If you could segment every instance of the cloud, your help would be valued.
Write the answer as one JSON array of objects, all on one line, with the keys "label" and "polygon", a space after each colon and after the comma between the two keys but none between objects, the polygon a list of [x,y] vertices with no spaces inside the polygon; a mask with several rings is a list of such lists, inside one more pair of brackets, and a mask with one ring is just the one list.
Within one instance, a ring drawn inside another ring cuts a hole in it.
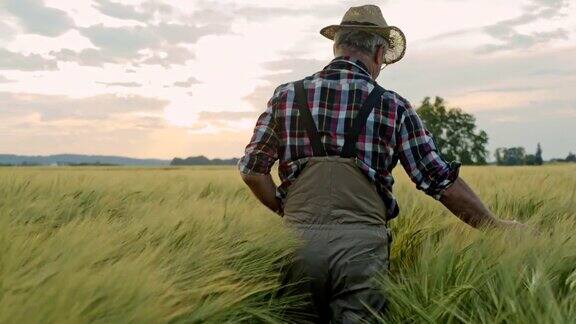
[{"label": "cloud", "polygon": [[239,18],[245,19],[251,21],[255,20],[260,21],[289,16],[298,16],[304,14],[309,14],[312,12],[302,8],[290,7],[243,5],[233,5],[214,2],[208,2],[204,1],[200,6],[189,18],[190,20],[197,21],[201,23],[212,23],[216,22],[223,23],[228,23],[233,20]]},{"label": "cloud", "polygon": [[[335,22],[339,22],[346,10],[352,6],[358,6],[367,4],[365,0],[338,0],[316,4],[311,2],[304,5],[295,5],[291,3],[284,5],[273,4],[273,1],[263,2],[265,5],[245,4],[240,1],[230,3],[213,1],[204,1],[197,3],[198,8],[188,19],[194,21],[204,23],[218,23],[229,24],[230,21],[240,18],[251,22],[255,21],[260,22],[289,17],[300,17],[307,16],[317,18],[314,20],[330,18]],[[386,1],[378,1],[381,6]]]},{"label": "cloud", "polygon": [[166,67],[173,65],[184,65],[188,61],[194,58],[194,54],[185,45],[194,44],[202,37],[209,35],[223,34],[229,32],[229,27],[222,25],[212,25],[198,26],[172,23],[161,23],[152,25],[138,26],[108,27],[100,24],[80,29],[80,33],[91,41],[97,48],[92,48],[76,51],[65,49],[49,52],[56,60],[76,62],[80,65],[100,67],[107,63],[114,64],[159,65]]},{"label": "cloud", "polygon": [[521,33],[515,28],[541,20],[547,20],[564,15],[563,9],[569,6],[569,1],[565,0],[531,0],[529,4],[523,8],[523,13],[516,17],[500,21],[494,24],[486,26],[482,28],[483,32],[501,42],[500,44],[489,44],[478,47],[476,52],[485,54],[507,50],[527,49],[539,44],[544,44],[557,39],[568,39],[568,31],[562,28],[541,31],[529,33]]},{"label": "cloud", "polygon": [[219,35],[231,32],[229,24],[211,24],[199,26],[190,25],[173,23],[161,23],[159,24],[149,26],[151,32],[155,34],[164,41],[171,43],[189,43],[189,44],[197,42],[201,37],[209,35]]},{"label": "cloud", "polygon": [[329,62],[313,59],[283,58],[278,60],[266,62],[262,64],[262,67],[271,72],[262,76],[261,79],[264,80],[265,84],[257,86],[254,91],[243,98],[245,100],[253,106],[258,111],[264,110],[266,104],[273,94],[274,89],[281,84],[301,79],[322,69]]},{"label": "cloud", "polygon": [[[169,67],[172,65],[183,65],[188,61],[195,57],[186,47],[166,45],[165,47],[151,50],[146,53],[139,52],[120,55],[109,50],[91,49],[85,49],[78,52],[68,49],[64,49],[57,51],[51,51],[49,54],[57,60],[62,61],[76,62],[80,65],[101,67],[105,64],[132,64],[136,66],[143,65],[160,65],[164,67]],[[126,73],[134,73],[134,69],[128,69]]]},{"label": "cloud", "polygon": [[264,62],[262,66],[270,72],[272,72],[264,76],[264,79],[272,83],[284,83],[297,80],[305,77],[322,69],[328,62],[315,59],[289,58],[283,58],[275,61]]},{"label": "cloud", "polygon": [[477,32],[479,28],[475,27],[473,28],[467,28],[443,33],[421,40],[421,42],[435,42],[462,36]]},{"label": "cloud", "polygon": [[91,41],[98,48],[120,55],[134,55],[139,51],[145,49],[157,49],[167,44],[176,44],[185,43],[192,44],[202,37],[208,35],[212,35],[225,33],[229,31],[229,27],[222,25],[209,25],[197,27],[197,26],[172,23],[161,23],[156,25],[138,26],[108,27],[100,24],[80,29],[80,33]]},{"label": "cloud", "polygon": [[96,66],[101,67],[104,63],[126,64],[130,63],[130,59],[113,55],[108,55],[100,50],[88,48],[78,52],[68,49],[62,49],[58,51],[51,51],[49,54],[57,60],[60,61],[75,62],[80,65],[87,66]]},{"label": "cloud", "polygon": [[[503,96],[509,93],[517,97],[526,97],[526,94],[518,93],[522,88],[531,87],[552,92],[557,96],[561,94],[567,96],[573,93],[566,88],[574,84],[573,74],[566,74],[565,71],[576,71],[576,62],[573,58],[576,54],[576,47],[566,49],[551,49],[544,51],[526,52],[502,56],[475,55],[471,51],[459,50],[454,50],[448,55],[443,51],[430,51],[424,50],[414,51],[401,62],[394,66],[385,69],[379,79],[379,83],[385,88],[394,90],[410,99],[416,103],[426,96],[440,95],[449,99],[484,90],[502,89],[498,93]],[[463,106],[462,108],[469,111],[487,109],[483,106]],[[493,98],[489,101],[498,102],[496,94],[484,93],[476,94]]]},{"label": "cloud", "polygon": [[97,47],[105,51],[121,56],[129,56],[136,55],[139,50],[158,46],[161,40],[150,28],[143,26],[106,27],[102,23],[85,28],[81,28],[80,33],[87,38]]},{"label": "cloud", "polygon": [[533,32],[522,32],[518,31],[518,27],[529,25],[540,20],[549,21],[566,15],[565,11],[570,5],[569,0],[529,0],[527,5],[523,6],[519,15],[484,26],[472,27],[451,31],[436,35],[420,41],[424,43],[441,41],[454,38],[462,38],[464,36],[470,36],[474,34],[483,34],[489,36],[499,42],[481,45],[475,49],[475,53],[484,54],[489,54],[504,51],[509,51],[527,49],[557,40],[569,39],[570,32],[564,28],[548,29],[544,28],[541,30]]},{"label": "cloud", "polygon": [[526,10],[531,10],[540,8],[544,8],[555,13],[559,11],[561,9],[569,5],[570,0],[531,0],[529,5]]},{"label": "cloud", "polygon": [[26,55],[19,53],[13,52],[0,48],[0,70],[15,70],[26,71],[49,70],[57,70],[57,61],[50,59],[46,59],[38,54],[32,54]]},{"label": "cloud", "polygon": [[266,107],[267,103],[272,96],[274,90],[277,85],[271,84],[264,85],[257,86],[250,94],[249,94],[242,98],[251,105],[255,110],[259,111],[263,111]]},{"label": "cloud", "polygon": [[3,75],[0,75],[0,84],[3,83],[7,83],[16,82],[13,80],[9,79]]},{"label": "cloud", "polygon": [[[142,6],[133,6],[107,0],[95,0],[94,7],[99,11],[105,15],[116,18],[120,19],[124,19],[135,20],[143,22],[147,22],[154,17],[156,10],[148,10],[151,9],[149,6],[140,5]],[[164,5],[164,10],[171,11],[171,6]],[[145,3],[151,3],[149,1]]]},{"label": "cloud", "polygon": [[190,50],[185,47],[181,46],[166,45],[160,49],[153,51],[151,55],[142,60],[133,62],[133,63],[137,65],[141,64],[146,65],[160,65],[167,68],[173,65],[185,65],[187,61],[192,60],[195,56]]},{"label": "cloud", "polygon": [[173,85],[173,86],[178,87],[189,87],[194,84],[200,84],[201,82],[195,78],[193,77],[191,77],[184,81],[175,82]]},{"label": "cloud", "polygon": [[47,7],[42,0],[4,0],[3,6],[5,10],[15,16],[26,32],[49,37],[56,37],[61,35],[74,27],[74,21],[70,18],[66,12],[55,8]]},{"label": "cloud", "polygon": [[256,6],[244,6],[237,9],[234,13],[243,17],[249,20],[255,20],[272,19],[278,17],[292,16],[305,15],[313,15],[318,12],[307,8],[285,7]]},{"label": "cloud", "polygon": [[564,29],[557,29],[557,30],[545,32],[536,32],[529,34],[522,34],[515,31],[511,31],[507,34],[499,36],[494,36],[505,42],[502,44],[488,44],[477,48],[477,53],[491,53],[505,50],[528,49],[538,44],[542,44],[559,39],[568,39],[568,32]]},{"label": "cloud", "polygon": [[105,85],[108,87],[141,87],[142,85],[142,84],[135,82],[97,82],[95,83]]},{"label": "cloud", "polygon": [[345,1],[330,1],[332,2],[308,6],[300,6],[296,7],[291,4],[287,6],[268,6],[246,5],[238,7],[233,11],[234,15],[243,17],[249,20],[263,20],[281,17],[291,17],[307,15],[319,18],[335,17],[339,21],[344,13],[349,7],[356,6],[365,5],[367,1],[361,0],[349,0]]},{"label": "cloud", "polygon": [[[13,28],[9,25],[2,21],[0,21],[0,40],[11,40],[13,37],[15,33]],[[1,14],[0,16],[0,20],[2,18]]]},{"label": "cloud", "polygon": [[134,95],[126,96],[121,96],[113,94],[104,94],[81,98],[72,98],[67,96],[57,95],[49,95],[22,93],[0,92],[0,115],[9,116],[18,115],[35,114],[39,115],[41,120],[45,121],[64,120],[100,120],[110,118],[117,115],[140,113],[162,113],[164,108],[168,103],[167,101],[155,98],[151,98]]}]

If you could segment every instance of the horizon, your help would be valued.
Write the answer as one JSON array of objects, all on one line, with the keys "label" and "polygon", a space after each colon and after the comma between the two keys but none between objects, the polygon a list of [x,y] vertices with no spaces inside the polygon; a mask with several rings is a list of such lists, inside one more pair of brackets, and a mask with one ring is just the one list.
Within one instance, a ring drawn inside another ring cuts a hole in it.
[{"label": "horizon", "polygon": [[[240,159],[241,156],[210,157],[205,154],[201,154],[186,156],[175,156],[166,158],[156,157],[139,157],[127,155],[117,155],[95,154],[62,153],[56,153],[44,155],[32,154],[16,154],[6,153],[0,152],[0,156],[34,157],[35,158],[42,157],[67,156],[65,155],[88,157],[96,157],[118,158],[138,160],[147,160],[170,161],[176,159],[201,158],[201,157],[206,158],[210,160],[229,160]],[[576,154],[570,150],[565,156],[546,158],[545,157],[544,162],[556,162],[555,160],[561,159],[565,159],[569,154]],[[496,160],[493,158],[487,158],[487,164],[495,164]],[[528,150],[526,154],[531,154]]]},{"label": "horizon", "polygon": [[114,157],[132,159],[146,160],[147,159],[154,160],[158,160],[169,161],[172,159],[178,158],[182,159],[198,157],[205,157],[212,160],[215,159],[237,159],[241,157],[235,156],[216,158],[209,158],[207,155],[203,154],[188,156],[176,156],[169,158],[160,158],[156,157],[142,158],[133,156],[125,155],[113,155],[89,154],[67,153],[55,153],[46,155],[30,154],[16,154],[0,152],[0,156],[9,156],[32,157],[46,157],[50,156],[73,155],[77,155],[89,157]]},{"label": "horizon", "polygon": [[323,26],[337,24],[348,7],[368,3],[379,4],[388,23],[402,29],[407,36],[407,52],[403,60],[386,68],[377,80],[384,88],[396,91],[417,107],[425,96],[445,98],[449,107],[458,107],[476,117],[478,128],[487,131],[489,138],[489,161],[493,161],[495,148],[521,146],[532,153],[541,142],[544,160],[565,157],[576,150],[576,136],[569,133],[576,123],[576,1],[561,0],[469,1],[438,0],[340,1],[320,0],[310,4],[285,0],[207,1],[144,0],[140,1],[101,0],[88,1],[23,0],[5,0],[0,6],[0,144],[0,153],[39,156],[66,154],[120,156],[140,159],[168,159],[203,155],[211,159],[240,158],[251,136],[256,118],[264,109],[276,85],[301,78],[322,69],[332,58],[332,43],[318,33]]}]

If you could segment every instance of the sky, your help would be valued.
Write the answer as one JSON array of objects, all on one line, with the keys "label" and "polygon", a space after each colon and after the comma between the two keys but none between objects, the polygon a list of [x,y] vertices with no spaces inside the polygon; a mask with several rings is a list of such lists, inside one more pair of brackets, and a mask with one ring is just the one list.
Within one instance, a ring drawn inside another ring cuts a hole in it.
[{"label": "sky", "polygon": [[222,0],[154,0],[134,1],[112,0],[0,0],[0,153],[35,155],[66,153],[118,155],[147,158],[166,158],[205,155],[212,158],[240,157],[251,136],[256,118],[264,109],[276,86],[307,76],[323,68],[332,59],[332,43],[318,33],[323,26],[339,23],[347,7],[371,3],[380,6],[388,23],[403,30],[407,38],[407,51],[403,60],[387,67],[377,80],[384,88],[396,91],[417,107],[425,96],[442,96],[451,107],[458,107],[476,117],[478,127],[489,133],[489,150],[504,146],[523,146],[531,153],[540,141],[544,158],[563,157],[576,150],[576,0],[386,0],[382,1]]}]

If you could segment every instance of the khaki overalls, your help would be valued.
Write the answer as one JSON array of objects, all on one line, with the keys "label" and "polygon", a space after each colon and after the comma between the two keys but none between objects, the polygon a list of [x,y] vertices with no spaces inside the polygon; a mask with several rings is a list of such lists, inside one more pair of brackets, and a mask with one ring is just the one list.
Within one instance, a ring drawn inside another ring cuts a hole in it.
[{"label": "khaki overalls", "polygon": [[311,298],[310,320],[319,323],[357,323],[363,320],[371,323],[373,315],[368,308],[375,312],[383,312],[387,304],[381,288],[374,280],[375,276],[386,271],[388,267],[391,236],[386,226],[386,208],[375,187],[355,164],[355,144],[370,112],[381,97],[383,89],[377,85],[363,105],[351,127],[346,133],[346,140],[340,156],[327,156],[323,147],[308,106],[303,81],[295,82],[296,103],[313,148],[314,153],[295,181],[289,186],[284,210],[284,222],[296,231],[304,241],[304,245],[297,251],[294,262],[287,273],[288,280],[300,293],[308,293]]}]

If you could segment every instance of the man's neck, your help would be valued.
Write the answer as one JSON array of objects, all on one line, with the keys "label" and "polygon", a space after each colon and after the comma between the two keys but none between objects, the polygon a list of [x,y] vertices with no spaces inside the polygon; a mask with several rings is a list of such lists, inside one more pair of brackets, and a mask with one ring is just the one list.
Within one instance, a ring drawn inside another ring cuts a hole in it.
[{"label": "man's neck", "polygon": [[368,71],[373,79],[374,79],[376,74],[374,70],[374,65],[372,62],[371,58],[367,55],[363,53],[356,51],[344,50],[340,50],[335,53],[336,58],[337,57],[344,56],[349,57],[352,59],[358,60],[364,64],[368,69]]}]

